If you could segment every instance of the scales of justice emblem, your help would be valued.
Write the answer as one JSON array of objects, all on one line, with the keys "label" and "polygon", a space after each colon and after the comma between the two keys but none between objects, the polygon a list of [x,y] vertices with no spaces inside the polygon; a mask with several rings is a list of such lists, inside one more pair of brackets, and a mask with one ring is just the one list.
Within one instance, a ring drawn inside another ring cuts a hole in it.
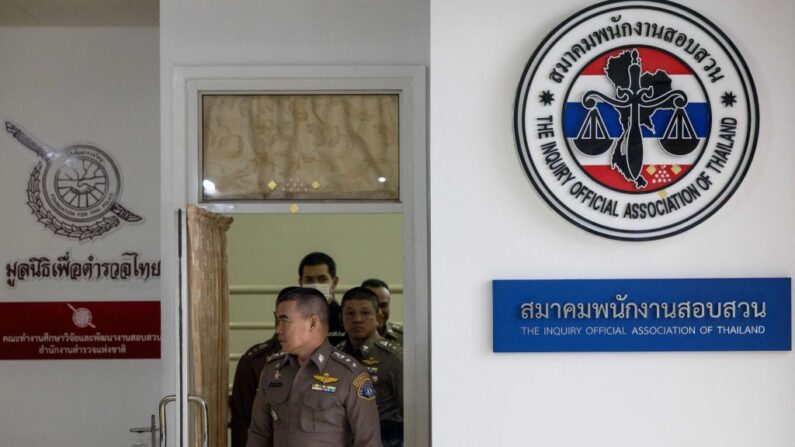
[{"label": "scales of justice emblem", "polygon": [[42,159],[35,167],[30,176],[27,187],[27,204],[38,221],[57,235],[83,240],[92,240],[120,225],[120,219],[129,222],[139,222],[143,218],[118,203],[121,187],[120,173],[116,164],[107,153],[94,146],[83,144],[70,145],[64,148],[52,148],[39,143],[16,124],[8,121],[4,124],[8,133],[25,147],[31,150]]},{"label": "scales of justice emblem", "polygon": [[[624,192],[647,192],[663,189],[685,175],[703,148],[710,124],[710,114],[706,104],[704,92],[689,67],[673,56],[657,48],[643,47],[632,47],[611,51],[597,58],[584,68],[569,94],[569,101],[581,94],[581,101],[566,102],[564,113],[564,126],[572,131],[576,128],[576,134],[567,136],[575,152],[573,156],[583,170],[593,179],[606,187]],[[644,69],[644,58],[649,58],[651,68]],[[682,83],[688,91],[673,88]],[[687,93],[697,98],[692,105]],[[603,114],[610,116],[607,126]],[[601,89],[588,89],[595,86]]]},{"label": "scales of justice emblem", "polygon": [[645,241],[664,238],[687,231],[714,215],[732,196],[742,182],[752,162],[759,133],[759,107],[756,89],[748,66],[727,33],[698,12],[670,1],[644,0],[618,0],[593,4],[570,16],[549,32],[530,56],[519,81],[515,103],[513,128],[519,160],[531,184],[542,200],[567,221],[591,233],[616,240]]}]

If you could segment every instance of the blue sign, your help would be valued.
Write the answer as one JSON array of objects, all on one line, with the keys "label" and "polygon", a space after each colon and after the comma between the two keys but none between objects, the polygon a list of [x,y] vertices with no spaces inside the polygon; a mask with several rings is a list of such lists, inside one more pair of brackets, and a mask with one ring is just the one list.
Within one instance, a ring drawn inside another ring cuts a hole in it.
[{"label": "blue sign", "polygon": [[626,279],[604,280],[493,280],[493,352],[576,352],[599,351],[710,351],[791,350],[791,278],[732,278],[728,279]]}]

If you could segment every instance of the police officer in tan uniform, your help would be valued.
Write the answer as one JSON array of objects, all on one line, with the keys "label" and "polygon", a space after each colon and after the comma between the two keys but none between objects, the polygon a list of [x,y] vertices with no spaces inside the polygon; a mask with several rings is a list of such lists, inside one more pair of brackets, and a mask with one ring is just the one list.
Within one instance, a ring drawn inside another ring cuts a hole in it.
[{"label": "police officer in tan uniform", "polygon": [[374,292],[378,300],[378,333],[384,338],[388,340],[394,341],[401,345],[403,344],[403,325],[390,322],[389,323],[391,296],[389,287],[383,280],[372,278],[364,281],[360,286],[365,287]]},{"label": "police officer in tan uniform", "polygon": [[382,338],[377,332],[378,322],[377,314],[378,308],[378,299],[372,291],[364,287],[349,289],[344,295],[342,301],[342,314],[344,327],[348,337],[346,341],[336,347],[343,352],[352,356],[365,365],[375,385],[380,421],[383,447],[403,447],[403,371],[402,348],[399,344]]},{"label": "police officer in tan uniform", "polygon": [[247,447],[316,447],[381,447],[378,413],[373,382],[359,361],[334,349],[328,341],[328,306],[323,294],[314,289],[291,287],[280,292],[275,313],[277,336],[284,352],[272,355],[267,361],[260,380],[260,386],[252,410],[252,420],[248,435]]}]

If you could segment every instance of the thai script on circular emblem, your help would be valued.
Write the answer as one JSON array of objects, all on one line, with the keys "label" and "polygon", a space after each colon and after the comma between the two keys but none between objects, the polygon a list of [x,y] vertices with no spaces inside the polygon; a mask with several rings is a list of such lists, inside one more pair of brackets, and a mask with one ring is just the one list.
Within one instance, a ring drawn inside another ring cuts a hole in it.
[{"label": "thai script on circular emblem", "polygon": [[39,156],[41,160],[33,169],[27,185],[27,204],[38,221],[57,235],[83,240],[89,240],[99,237],[119,225],[120,219],[129,222],[138,222],[143,219],[117,202],[122,188],[120,173],[115,161],[104,151],[91,145],[77,144],[62,148],[52,148],[38,142],[15,123],[6,121],[6,131],[21,144]]},{"label": "thai script on circular emblem", "polygon": [[548,35],[532,55],[523,73],[516,99],[514,125],[520,159],[532,183],[547,203],[566,219],[585,230],[609,238],[634,241],[658,239],[681,233],[704,221],[724,205],[743,180],[753,157],[758,134],[758,99],[747,64],[729,38],[707,19],[688,8],[669,2],[642,0],[601,3],[583,10],[566,20]]}]

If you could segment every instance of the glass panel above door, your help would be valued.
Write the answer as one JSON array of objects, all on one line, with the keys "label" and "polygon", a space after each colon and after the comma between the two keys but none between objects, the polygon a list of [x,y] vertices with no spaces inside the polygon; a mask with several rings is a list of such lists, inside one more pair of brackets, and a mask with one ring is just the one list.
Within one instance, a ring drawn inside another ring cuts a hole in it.
[{"label": "glass panel above door", "polygon": [[374,94],[205,94],[201,96],[201,149],[202,201],[356,201],[395,202],[399,200],[399,95],[394,93]]}]

